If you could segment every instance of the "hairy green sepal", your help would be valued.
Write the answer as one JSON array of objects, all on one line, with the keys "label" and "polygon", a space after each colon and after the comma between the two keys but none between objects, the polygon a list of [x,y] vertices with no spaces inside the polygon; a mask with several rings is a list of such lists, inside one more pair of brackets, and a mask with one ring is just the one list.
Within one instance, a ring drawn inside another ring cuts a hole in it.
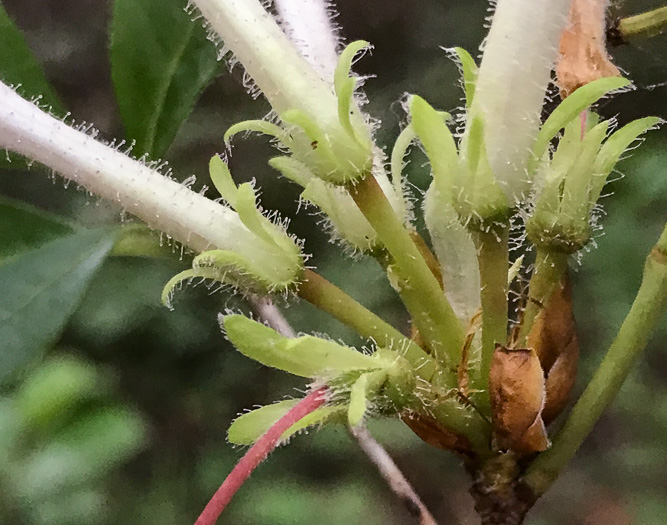
[{"label": "hairy green sepal", "polygon": [[361,178],[370,172],[373,161],[371,136],[369,127],[355,104],[354,95],[358,79],[349,75],[354,57],[370,44],[364,41],[351,42],[341,55],[334,76],[334,86],[337,104],[337,119],[324,121],[320,116],[295,107],[279,111],[281,125],[255,120],[243,122],[233,126],[224,134],[227,143],[233,134],[245,131],[264,133],[277,139],[291,154],[294,159],[303,164],[312,175],[332,184],[344,185]]},{"label": "hairy green sepal", "polygon": [[572,253],[582,248],[591,238],[591,215],[607,179],[621,155],[637,137],[660,123],[660,118],[648,117],[633,121],[619,129],[605,140],[608,130],[608,122],[598,123],[594,114],[588,114],[591,123],[582,136],[580,117],[576,112],[574,118],[564,125],[564,131],[557,148],[549,160],[547,153],[536,169],[535,182],[536,192],[534,210],[526,225],[528,236],[532,243],[567,253]]},{"label": "hairy green sepal", "polygon": [[232,178],[227,166],[217,155],[210,160],[210,174],[214,185],[222,197],[238,214],[241,221],[250,233],[247,239],[238,239],[238,251],[214,249],[203,252],[193,259],[192,268],[176,275],[166,285],[162,294],[162,303],[169,305],[171,296],[176,286],[183,281],[198,278],[212,280],[231,285],[246,291],[263,294],[281,292],[289,289],[299,281],[303,272],[303,257],[300,246],[287,233],[282,224],[275,224],[262,214],[255,200],[255,192],[251,184],[247,183],[237,187]]}]

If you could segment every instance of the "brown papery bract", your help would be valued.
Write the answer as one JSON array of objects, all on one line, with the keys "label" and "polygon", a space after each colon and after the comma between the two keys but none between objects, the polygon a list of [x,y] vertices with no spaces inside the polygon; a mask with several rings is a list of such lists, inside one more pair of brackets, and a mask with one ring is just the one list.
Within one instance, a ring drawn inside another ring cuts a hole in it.
[{"label": "brown papery bract", "polygon": [[562,34],[559,48],[560,56],[556,67],[557,83],[560,89],[561,97],[565,98],[578,88],[597,79],[606,77],[621,76],[620,70],[611,62],[606,49],[605,20],[606,9],[608,4],[608,0],[573,0],[570,9],[568,26]]},{"label": "brown papery bract", "polygon": [[465,455],[470,455],[473,448],[470,442],[466,437],[440,425],[436,420],[426,416],[414,413],[401,414],[402,421],[420,438],[425,442],[438,448],[453,451]]},{"label": "brown papery bract", "polygon": [[519,454],[527,454],[544,450],[548,447],[549,442],[541,415],[546,400],[545,379],[539,359],[534,349],[512,349],[497,344],[494,354],[489,375],[489,390],[492,413],[492,418],[497,447],[502,450],[511,450]]},{"label": "brown papery bract", "polygon": [[579,355],[579,349],[575,321],[572,309],[572,295],[569,275],[565,273],[537,317],[527,340],[527,346],[534,349],[539,359],[546,378],[546,402],[541,416],[547,425],[560,414],[567,404],[570,392],[575,382]]}]

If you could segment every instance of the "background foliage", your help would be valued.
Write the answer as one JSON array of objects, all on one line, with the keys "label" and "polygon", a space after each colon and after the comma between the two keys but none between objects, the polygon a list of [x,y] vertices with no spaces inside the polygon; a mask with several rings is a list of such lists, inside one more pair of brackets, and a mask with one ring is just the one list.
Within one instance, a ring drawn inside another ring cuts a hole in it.
[{"label": "background foliage", "polygon": [[[178,248],[157,249],[154,259],[109,254],[121,210],[44,175],[44,169],[15,163],[0,172],[0,379],[0,524],[52,525],[61,524],[190,523],[242,452],[225,444],[226,427],[239,411],[295,393],[302,383],[239,356],[220,335],[215,313],[225,308],[248,309],[242,301],[198,287],[178,294],[174,313],[159,305],[160,289],[172,274],[188,265]],[[103,138],[136,139],[135,154],[167,159],[179,178],[200,174],[196,189],[205,184],[208,158],[223,149],[222,134],[231,123],[267,114],[268,104],[245,95],[239,67],[229,74],[200,30],[179,10],[180,1],[2,0],[37,60],[22,51],[21,34],[1,27],[0,74],[9,82],[23,81],[25,93],[44,94],[57,112],[71,111],[75,120],[95,123]],[[667,323],[663,323],[640,365],[569,469],[534,511],[528,523],[661,524],[667,514],[667,446]],[[454,109],[460,102],[456,68],[438,47],[458,45],[474,51],[482,40],[487,1],[458,2],[442,0],[361,2],[339,0],[339,21],[346,41],[364,37],[376,47],[357,67],[378,77],[368,80],[369,112],[383,121],[379,142],[391,145],[404,114],[398,101],[405,92],[419,93],[440,109]],[[408,518],[343,427],[327,428],[296,439],[262,466],[229,509],[224,522],[265,525],[294,524],[405,523]],[[608,216],[593,248],[574,269],[574,290],[583,358],[579,390],[612,339],[638,287],[644,257],[660,232],[667,208],[667,135],[664,129],[651,134],[639,152],[619,166],[626,176],[609,186],[615,197],[604,200]],[[236,140],[230,166],[239,181],[255,178],[263,189],[262,204],[294,218],[290,229],[304,239],[321,273],[396,325],[406,327],[405,315],[374,261],[344,259],[317,226],[318,219],[302,209],[297,215],[297,188],[276,176],[266,164],[269,149],[264,139]],[[465,476],[455,457],[424,444],[398,421],[374,421],[371,430],[388,448],[441,523],[475,523]],[[667,44],[663,36],[614,50],[615,59],[639,88],[606,104],[600,111],[623,121],[646,115],[667,116]],[[307,304],[293,304],[284,311],[297,330],[322,332],[355,343],[355,336]],[[429,178],[423,158],[416,152],[408,170],[417,197]],[[613,12],[628,15],[659,5],[657,1],[625,0]],[[147,242],[155,248],[159,242],[157,235]]]}]

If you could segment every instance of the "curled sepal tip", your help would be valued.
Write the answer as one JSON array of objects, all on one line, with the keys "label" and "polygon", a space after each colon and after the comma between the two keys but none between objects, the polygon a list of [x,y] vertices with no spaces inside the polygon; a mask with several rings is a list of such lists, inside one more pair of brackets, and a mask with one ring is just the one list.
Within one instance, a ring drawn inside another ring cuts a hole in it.
[{"label": "curled sepal tip", "polygon": [[231,139],[234,135],[245,132],[254,132],[270,136],[278,140],[283,145],[288,148],[292,145],[292,140],[289,134],[282,128],[276,124],[263,120],[247,120],[235,124],[229,127],[225,133],[223,139],[226,145],[230,145]]},{"label": "curled sepal tip", "polygon": [[458,162],[458,152],[454,138],[446,123],[449,117],[446,113],[437,111],[422,98],[416,95],[411,95],[409,102],[409,108],[411,119],[411,125],[424,148],[431,165],[435,184],[442,198],[451,202],[455,177],[457,172]]},{"label": "curled sepal tip", "polygon": [[[356,140],[356,131],[349,116],[355,113],[354,100],[354,92],[357,83],[357,79],[351,76],[351,70],[355,56],[364,49],[368,48],[370,44],[365,41],[360,40],[350,43],[344,50],[341,55],[336,68],[334,76],[334,86],[336,94],[338,98],[338,112],[340,123],[350,136]],[[363,147],[363,136],[359,145]]]},{"label": "curled sepal tip", "polygon": [[197,278],[206,279],[213,279],[217,276],[217,272],[212,271],[209,269],[202,269],[200,272],[193,269],[188,269],[177,274],[170,279],[164,287],[161,296],[161,303],[171,310],[173,310],[172,300],[175,289],[180,283]]}]

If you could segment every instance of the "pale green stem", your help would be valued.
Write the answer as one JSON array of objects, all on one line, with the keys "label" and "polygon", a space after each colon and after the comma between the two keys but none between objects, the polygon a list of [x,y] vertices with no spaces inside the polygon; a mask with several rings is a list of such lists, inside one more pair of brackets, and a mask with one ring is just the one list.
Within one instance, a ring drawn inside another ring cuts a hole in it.
[{"label": "pale green stem", "polygon": [[504,345],[507,339],[508,311],[509,227],[500,227],[486,232],[474,232],[473,237],[478,253],[478,260],[481,288],[480,293],[482,312],[482,346],[481,359],[476,370],[471,370],[471,386],[473,391],[477,390],[483,393],[476,401],[476,405],[483,413],[490,414],[490,403],[488,393],[488,381],[491,364],[496,343]]},{"label": "pale green stem", "polygon": [[667,25],[667,5],[647,12],[621,19],[618,24],[618,31],[623,40],[630,40],[655,36],[664,32]]},{"label": "pale green stem", "polygon": [[560,284],[563,275],[567,269],[567,262],[568,254],[554,250],[549,250],[543,247],[538,247],[533,272],[530,280],[528,300],[525,310],[517,343],[519,347],[525,347],[527,338],[540,311],[548,300],[556,286]]},{"label": "pale green stem", "polygon": [[647,258],[641,285],[632,306],[619,331],[617,336],[584,392],[574,407],[561,431],[557,434],[551,448],[537,457],[527,470],[524,481],[538,497],[547,490],[579,448],[591,431],[603,412],[617,394],[635,362],[645,347],[650,336],[659,322],[667,300],[667,227],[665,227],[658,242]]},{"label": "pale green stem", "polygon": [[[408,359],[415,368],[417,374],[423,379],[430,382],[436,380],[437,363],[416,344],[327,280],[310,270],[306,270],[304,279],[299,288],[298,295],[323,311],[328,313],[357,332],[361,336],[374,340],[380,346],[400,352]],[[436,419],[448,428],[466,436],[475,449],[482,453],[488,451],[489,429],[488,423],[469,407],[465,407],[457,397],[452,395],[444,398],[422,399],[427,405],[437,402]],[[451,392],[452,387],[446,374],[437,376],[441,388]]]},{"label": "pale green stem", "polygon": [[368,176],[348,188],[359,208],[373,227],[395,263],[392,267],[403,288],[401,295],[416,327],[429,346],[435,353],[437,358],[451,365],[458,363],[463,342],[463,331],[450,304],[420,251],[401,221],[396,215],[374,177]]},{"label": "pale green stem", "polygon": [[402,353],[411,363],[422,378],[430,380],[435,372],[436,364],[418,345],[403,335],[395,328],[380,318],[333,284],[311,270],[306,270],[303,280],[298,289],[298,295],[321,310],[329,314],[351,328],[361,336],[375,341],[379,346],[392,349]]}]

